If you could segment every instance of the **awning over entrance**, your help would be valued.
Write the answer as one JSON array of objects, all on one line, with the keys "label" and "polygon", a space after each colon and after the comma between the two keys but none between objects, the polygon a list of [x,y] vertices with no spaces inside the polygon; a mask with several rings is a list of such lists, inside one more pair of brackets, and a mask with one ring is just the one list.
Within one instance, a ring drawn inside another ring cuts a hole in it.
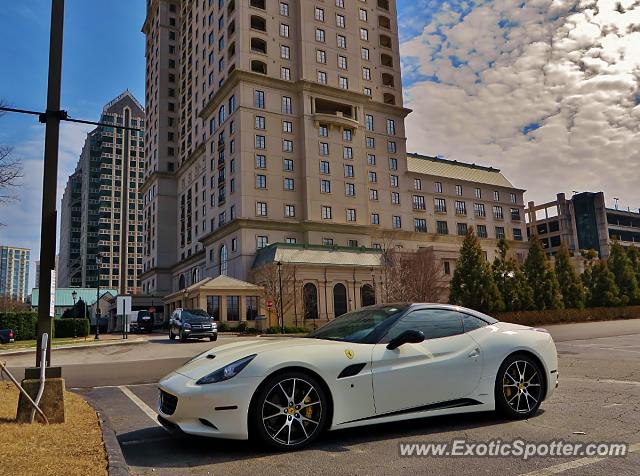
[{"label": "awning over entrance", "polygon": [[298,264],[330,266],[361,267],[371,268],[381,267],[383,263],[382,251],[377,249],[348,247],[328,247],[316,245],[304,245],[276,243],[264,248],[257,253],[252,268],[255,269],[265,264],[276,262],[280,262],[294,265]]}]

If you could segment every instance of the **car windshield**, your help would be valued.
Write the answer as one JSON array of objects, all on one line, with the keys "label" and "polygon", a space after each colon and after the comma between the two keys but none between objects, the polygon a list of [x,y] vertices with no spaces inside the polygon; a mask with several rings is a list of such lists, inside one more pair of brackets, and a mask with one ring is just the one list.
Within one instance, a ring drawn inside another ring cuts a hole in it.
[{"label": "car windshield", "polygon": [[370,336],[377,335],[381,331],[388,328],[402,313],[407,308],[407,304],[392,304],[388,305],[383,305],[371,306],[344,314],[336,318],[308,336],[312,338],[343,341],[357,343],[365,343],[370,341]]},{"label": "car windshield", "polygon": [[211,320],[209,316],[204,310],[194,309],[196,310],[183,310],[181,314],[181,318],[186,322],[199,322]]}]

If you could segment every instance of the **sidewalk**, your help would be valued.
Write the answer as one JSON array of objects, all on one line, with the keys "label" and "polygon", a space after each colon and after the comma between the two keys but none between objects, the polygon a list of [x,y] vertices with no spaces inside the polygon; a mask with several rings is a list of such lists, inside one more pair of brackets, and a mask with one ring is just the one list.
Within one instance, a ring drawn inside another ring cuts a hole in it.
[{"label": "sidewalk", "polygon": [[[127,339],[123,339],[120,332],[115,334],[100,334],[100,340],[95,340],[93,334],[85,338],[69,339],[60,339],[62,342],[57,343],[55,338],[54,338],[51,350],[73,349],[128,344],[139,344],[147,342],[142,336],[129,334]],[[21,345],[22,341],[18,341],[12,344],[5,344],[0,347],[0,356],[27,354],[36,352],[36,343],[30,340],[28,345]]]}]

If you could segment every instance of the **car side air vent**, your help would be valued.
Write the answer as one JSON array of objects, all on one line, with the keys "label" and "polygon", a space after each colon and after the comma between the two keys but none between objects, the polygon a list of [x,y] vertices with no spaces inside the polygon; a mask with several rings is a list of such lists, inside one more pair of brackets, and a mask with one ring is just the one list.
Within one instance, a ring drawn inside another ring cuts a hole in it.
[{"label": "car side air vent", "polygon": [[358,364],[353,364],[348,366],[341,371],[337,378],[340,379],[357,375],[366,365],[366,363],[356,363]]},{"label": "car side air vent", "polygon": [[214,359],[215,357],[215,355],[213,354],[209,354],[205,357],[208,359]]}]

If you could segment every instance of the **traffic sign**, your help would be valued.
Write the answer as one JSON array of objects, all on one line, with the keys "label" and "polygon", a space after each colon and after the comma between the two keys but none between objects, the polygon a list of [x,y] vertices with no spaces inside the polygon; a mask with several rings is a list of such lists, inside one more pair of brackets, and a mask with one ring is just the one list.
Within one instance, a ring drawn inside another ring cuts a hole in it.
[{"label": "traffic sign", "polygon": [[271,310],[273,307],[273,300],[271,299],[267,299],[266,304],[268,309]]}]

